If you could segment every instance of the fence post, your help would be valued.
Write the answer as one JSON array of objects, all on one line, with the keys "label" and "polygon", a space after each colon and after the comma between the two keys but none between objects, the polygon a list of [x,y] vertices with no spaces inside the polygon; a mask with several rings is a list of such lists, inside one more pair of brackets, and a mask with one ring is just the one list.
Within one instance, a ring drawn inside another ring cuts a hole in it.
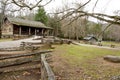
[{"label": "fence post", "polygon": [[46,54],[41,54],[41,80],[55,80],[55,77],[53,72],[51,68],[47,62],[45,58]]}]

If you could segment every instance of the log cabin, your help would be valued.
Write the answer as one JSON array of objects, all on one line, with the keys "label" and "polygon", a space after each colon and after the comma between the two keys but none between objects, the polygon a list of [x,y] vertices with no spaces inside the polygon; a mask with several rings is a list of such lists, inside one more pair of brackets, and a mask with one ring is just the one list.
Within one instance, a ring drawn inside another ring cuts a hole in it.
[{"label": "log cabin", "polygon": [[89,35],[83,38],[83,39],[85,43],[96,44],[96,41],[97,43],[98,39],[92,35]]},{"label": "log cabin", "polygon": [[14,18],[9,17],[5,17],[3,21],[2,30],[1,28],[2,32],[1,30],[2,33],[2,36],[0,37],[5,38],[24,38],[36,35],[39,36],[47,36],[52,35],[53,31],[53,29],[44,25],[43,23],[36,21],[32,21],[25,19],[18,18],[14,17]]}]

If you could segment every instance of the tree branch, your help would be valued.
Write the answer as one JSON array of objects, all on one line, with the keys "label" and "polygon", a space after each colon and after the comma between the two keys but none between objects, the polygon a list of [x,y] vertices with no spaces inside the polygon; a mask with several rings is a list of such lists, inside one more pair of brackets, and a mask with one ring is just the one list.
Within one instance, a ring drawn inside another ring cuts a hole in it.
[{"label": "tree branch", "polygon": [[91,0],[88,0],[88,1],[77,9],[78,10],[83,7],[87,5]]},{"label": "tree branch", "polygon": [[[101,20],[106,22],[115,24],[120,25],[119,19],[120,21],[120,16],[112,16],[104,14],[98,13],[90,13],[83,11],[77,11],[77,13],[85,14],[83,15],[86,16],[90,16],[97,19]],[[107,19],[104,18],[105,16],[106,18]]]},{"label": "tree branch", "polygon": [[[71,8],[66,10],[55,13],[48,13],[51,14],[58,14],[66,12],[68,12],[67,15],[69,14],[69,16],[70,16],[74,13],[75,13],[80,9],[88,4],[91,0],[88,0],[87,2],[76,9],[75,8]],[[69,13],[70,13],[72,14],[70,15]]]},{"label": "tree branch", "polygon": [[12,0],[14,4],[15,4],[20,7],[26,7],[30,9],[31,10],[37,7],[39,7],[44,6],[48,4],[53,0],[49,0],[48,2],[45,3],[47,4],[41,5],[40,3],[44,0],[38,0],[40,1],[36,2],[36,4],[32,6],[27,4],[28,3],[22,2],[17,2],[14,0]]},{"label": "tree branch", "polygon": [[17,4],[19,3],[14,0],[12,0],[14,4],[15,4],[20,7],[27,7],[25,6],[24,6],[20,4]]},{"label": "tree branch", "polygon": [[92,10],[93,13],[94,11],[94,10],[99,0],[97,0]]},{"label": "tree branch", "polygon": [[45,6],[51,2],[53,0],[48,0],[50,1],[46,2],[47,3],[41,6]]},{"label": "tree branch", "polygon": [[113,24],[111,23],[107,25],[105,29],[98,34],[98,37],[99,39],[100,35],[102,35],[105,31],[106,30]]}]

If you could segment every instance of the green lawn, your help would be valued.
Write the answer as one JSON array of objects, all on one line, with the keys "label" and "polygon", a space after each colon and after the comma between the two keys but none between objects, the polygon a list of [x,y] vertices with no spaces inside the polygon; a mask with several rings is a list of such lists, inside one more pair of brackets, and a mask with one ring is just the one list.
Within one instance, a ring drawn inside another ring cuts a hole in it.
[{"label": "green lawn", "polygon": [[13,40],[11,39],[0,39],[0,42],[11,41]]},{"label": "green lawn", "polygon": [[102,42],[103,46],[107,46],[114,45],[117,47],[120,47],[120,42],[107,41],[104,41]]},{"label": "green lawn", "polygon": [[[55,50],[53,54],[53,67],[54,65],[53,69],[58,78],[61,78],[61,80],[91,80],[110,80],[111,77],[114,76],[120,75],[120,64],[108,62],[104,60],[103,61],[103,56],[108,55],[116,55],[120,56],[120,51],[111,50],[96,48],[90,47],[86,47],[74,45],[62,45],[60,46],[56,46]],[[70,79],[67,79],[68,78]]]}]

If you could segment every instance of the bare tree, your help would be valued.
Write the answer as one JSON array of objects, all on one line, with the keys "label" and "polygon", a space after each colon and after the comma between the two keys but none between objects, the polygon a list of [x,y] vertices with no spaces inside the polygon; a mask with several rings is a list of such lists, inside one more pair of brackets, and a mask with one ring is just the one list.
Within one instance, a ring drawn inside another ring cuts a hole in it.
[{"label": "bare tree", "polygon": [[7,7],[10,3],[9,4],[9,0],[0,0],[1,6],[0,7],[1,13],[0,26],[0,39],[2,34],[1,33],[1,28],[3,21],[3,19],[5,15]]},{"label": "bare tree", "polygon": [[120,30],[120,27],[117,25],[111,25],[104,33],[104,38],[105,40],[109,40],[120,41],[120,35],[119,37],[120,33],[119,34]]},{"label": "bare tree", "polygon": [[[77,40],[80,38],[84,37],[87,33],[86,29],[87,31],[87,17],[78,17],[79,13],[75,13],[71,14],[72,13],[67,13],[66,10],[69,10],[69,5],[64,5],[66,6],[61,9],[66,12],[62,12],[62,10],[60,14],[60,15],[64,15],[61,17],[61,22],[62,24],[61,29],[63,33],[64,37],[66,37],[70,39],[73,38]],[[75,4],[75,6],[73,6],[78,8],[81,4],[77,4],[79,3]],[[85,8],[83,7],[81,8],[79,9],[82,10]],[[56,12],[57,13],[59,13],[60,11],[60,10]],[[71,15],[72,16],[67,16],[67,15]]]},{"label": "bare tree", "polygon": [[[74,14],[79,14],[75,17],[72,17],[71,21],[67,24],[69,24],[73,22],[75,20],[76,20],[81,17],[88,16],[95,18],[99,20],[114,24],[120,25],[120,16],[116,15],[113,16],[102,13],[98,13],[92,12],[90,13],[86,11],[80,9],[84,7],[92,1],[90,0],[87,1],[87,2],[82,5],[79,5],[79,7],[70,8],[63,11],[61,11],[55,14],[60,14],[65,12],[67,14],[63,15],[64,16],[60,19],[63,20],[65,18],[72,16]],[[93,9],[93,12],[95,7],[96,7],[98,0],[97,0]]]},{"label": "bare tree", "polygon": [[13,3],[22,8],[25,7],[30,9],[31,10],[35,9],[33,8],[44,6],[50,3],[52,0],[48,0],[45,4],[42,5],[41,3],[46,0],[35,0],[33,3],[33,0],[12,0],[13,2]]},{"label": "bare tree", "polygon": [[[103,22],[106,22],[110,24],[107,24],[105,28],[101,31],[100,30],[97,34],[98,39],[99,38],[103,37],[101,36],[104,35],[105,31],[112,25],[114,24],[116,25],[120,25],[120,12],[118,9],[115,13],[117,14],[113,15],[110,15],[102,13],[95,13],[94,10],[97,5],[97,4],[99,1],[100,0],[96,0],[95,4],[92,10],[92,12],[88,12],[83,9],[85,6],[91,2],[91,0],[88,0],[87,2],[83,4],[79,4],[79,6],[77,3],[77,7],[67,8],[65,8],[58,12],[57,12],[53,14],[57,14],[62,15],[61,20],[64,22],[61,24],[64,24],[64,26],[62,30],[63,30],[65,36],[69,36],[70,38],[74,33],[74,37],[76,34],[76,37],[81,36],[79,35],[81,33],[83,35],[88,33],[84,31],[86,30],[80,29],[83,31],[81,31],[75,26],[77,26],[77,22],[78,20],[80,24],[82,22],[80,21],[79,20],[79,19],[83,19],[85,17],[89,18],[90,17],[96,18],[97,19]],[[112,31],[112,33],[114,36],[115,38],[115,33],[118,37],[118,33],[116,33],[117,31],[113,33]],[[79,30],[79,34],[78,35],[78,31],[76,32],[77,31],[75,30]],[[83,26],[88,26],[86,25],[81,25]],[[117,40],[119,39],[117,38],[116,38]],[[75,24],[74,26],[72,25]],[[70,28],[73,27],[75,28]],[[87,24],[86,22],[85,24]],[[86,28],[87,31],[87,27]],[[73,31],[75,32],[72,32]]]}]

